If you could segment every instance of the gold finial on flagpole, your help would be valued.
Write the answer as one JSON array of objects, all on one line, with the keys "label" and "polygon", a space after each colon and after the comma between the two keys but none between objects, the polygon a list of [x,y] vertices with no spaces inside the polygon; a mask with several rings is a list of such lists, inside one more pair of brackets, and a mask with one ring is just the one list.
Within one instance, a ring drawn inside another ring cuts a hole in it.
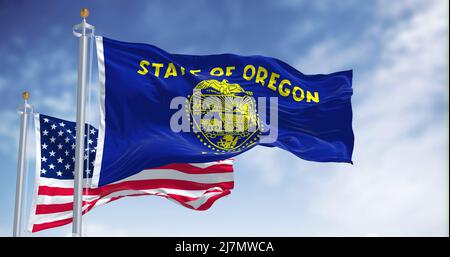
[{"label": "gold finial on flagpole", "polygon": [[89,9],[85,8],[83,8],[80,10],[80,14],[81,18],[85,19],[86,18],[89,16]]},{"label": "gold finial on flagpole", "polygon": [[22,96],[25,101],[29,99],[30,95],[31,94],[27,91],[24,91],[22,94]]}]

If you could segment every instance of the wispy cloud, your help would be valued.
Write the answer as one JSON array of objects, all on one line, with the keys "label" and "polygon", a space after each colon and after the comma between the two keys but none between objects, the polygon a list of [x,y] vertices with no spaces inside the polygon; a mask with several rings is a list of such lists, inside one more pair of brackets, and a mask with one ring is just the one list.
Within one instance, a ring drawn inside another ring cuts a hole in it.
[{"label": "wispy cloud", "polygon": [[14,124],[16,124],[18,119],[19,119],[19,115],[14,112],[9,112],[4,111],[0,112],[0,119],[1,117],[2,121],[0,124],[0,150],[3,154],[7,154],[12,152],[11,149],[14,144],[18,141],[19,136],[19,132],[18,127]]},{"label": "wispy cloud", "polygon": [[[262,178],[271,178],[275,184],[283,181],[292,192],[305,195],[297,198],[303,202],[309,224],[299,233],[319,235],[364,235],[370,233],[385,235],[448,235],[448,138],[445,125],[448,89],[447,57],[448,25],[442,21],[449,19],[445,2],[431,1],[426,4],[398,5],[394,12],[385,6],[392,3],[380,2],[377,21],[365,34],[360,36],[361,41],[349,45],[331,39],[312,48],[308,55],[300,60],[298,66],[315,71],[320,68],[329,71],[342,69],[365,60],[375,63],[366,70],[355,70],[354,87],[354,127],[356,138],[354,166],[334,165],[326,168],[316,167],[327,175],[315,180],[299,170],[311,169],[310,165],[296,168],[286,162],[265,166],[266,161],[256,168]],[[384,19],[395,19],[392,26],[384,28]],[[269,159],[280,161],[281,154],[272,152]],[[299,172],[296,180],[286,176],[289,172]],[[411,15],[403,16],[402,5],[407,8]],[[305,187],[301,180],[306,179],[312,183]],[[367,59],[374,56],[375,61]]]},{"label": "wispy cloud", "polygon": [[84,230],[85,235],[91,237],[106,237],[104,236],[111,237],[121,237],[130,236],[130,235],[126,230],[114,228],[109,225],[107,225],[95,222],[88,222]]},{"label": "wispy cloud", "polygon": [[4,89],[7,85],[7,83],[6,79],[5,79],[1,77],[0,78],[0,90]]}]

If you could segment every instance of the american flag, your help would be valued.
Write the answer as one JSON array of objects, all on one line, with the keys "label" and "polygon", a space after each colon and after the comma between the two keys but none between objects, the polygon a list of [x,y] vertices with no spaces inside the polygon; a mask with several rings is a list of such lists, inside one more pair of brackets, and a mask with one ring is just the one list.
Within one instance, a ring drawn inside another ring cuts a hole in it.
[{"label": "american flag", "polygon": [[[90,184],[95,156],[98,130],[90,125],[85,125],[84,177],[83,202],[83,215],[93,208],[126,196],[156,195],[165,197],[188,208],[196,210],[206,210],[218,199],[229,194],[234,185],[233,174],[233,160],[229,159],[217,162],[188,164],[187,163],[171,164],[161,167],[148,169],[117,182],[96,188],[91,188]],[[72,223],[74,173],[75,157],[76,123],[40,114],[35,114],[36,150],[36,182],[28,229],[32,232],[39,231]]]}]

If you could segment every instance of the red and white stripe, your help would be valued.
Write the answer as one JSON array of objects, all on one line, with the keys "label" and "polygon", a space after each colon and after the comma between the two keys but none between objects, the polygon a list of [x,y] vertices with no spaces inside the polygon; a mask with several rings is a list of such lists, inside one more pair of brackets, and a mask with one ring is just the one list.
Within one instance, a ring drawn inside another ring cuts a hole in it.
[{"label": "red and white stripe", "polygon": [[[207,163],[185,164],[172,164],[161,167],[149,169],[117,182],[97,188],[85,189],[83,193],[83,214],[89,211],[93,208],[116,200],[126,196],[156,195],[165,197],[191,209],[198,210],[206,210],[218,199],[229,194],[234,185],[233,174],[233,159],[228,159],[221,161]],[[38,176],[37,182],[29,224],[29,231],[35,232],[72,223],[73,195],[73,180],[63,180],[46,178]]]}]

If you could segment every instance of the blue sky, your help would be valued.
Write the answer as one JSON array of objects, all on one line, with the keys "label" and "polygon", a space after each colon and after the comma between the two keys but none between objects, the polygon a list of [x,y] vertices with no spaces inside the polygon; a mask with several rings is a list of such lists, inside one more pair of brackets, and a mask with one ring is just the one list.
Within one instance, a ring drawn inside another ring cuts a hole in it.
[{"label": "blue sky", "polygon": [[[0,51],[0,236],[10,236],[12,230],[19,122],[15,109],[21,102],[21,91],[31,91],[31,102],[38,112],[71,120],[75,119],[78,40],[72,34],[71,27],[80,21],[79,8],[88,7],[91,12],[88,22],[96,26],[96,34],[119,40],[154,44],[172,53],[197,54],[233,53],[247,55],[258,54],[279,58],[307,74],[328,73],[348,69],[354,70],[353,122],[355,137],[354,165],[307,162],[281,150],[258,147],[237,157],[235,168],[235,189],[229,197],[220,200],[207,212],[195,212],[156,196],[126,198],[95,209],[84,217],[85,235],[94,236],[342,236],[386,235],[391,236],[448,236],[449,215],[448,136],[448,14],[448,3],[444,1],[373,1],[255,1],[77,1],[1,1],[0,6],[0,28],[2,33]],[[89,120],[95,125],[98,120],[98,89],[95,63]],[[63,227],[26,236],[65,236],[70,234],[71,226]],[[27,192],[31,194],[34,169],[34,152],[30,149]],[[35,149],[32,135],[28,148]]]}]

